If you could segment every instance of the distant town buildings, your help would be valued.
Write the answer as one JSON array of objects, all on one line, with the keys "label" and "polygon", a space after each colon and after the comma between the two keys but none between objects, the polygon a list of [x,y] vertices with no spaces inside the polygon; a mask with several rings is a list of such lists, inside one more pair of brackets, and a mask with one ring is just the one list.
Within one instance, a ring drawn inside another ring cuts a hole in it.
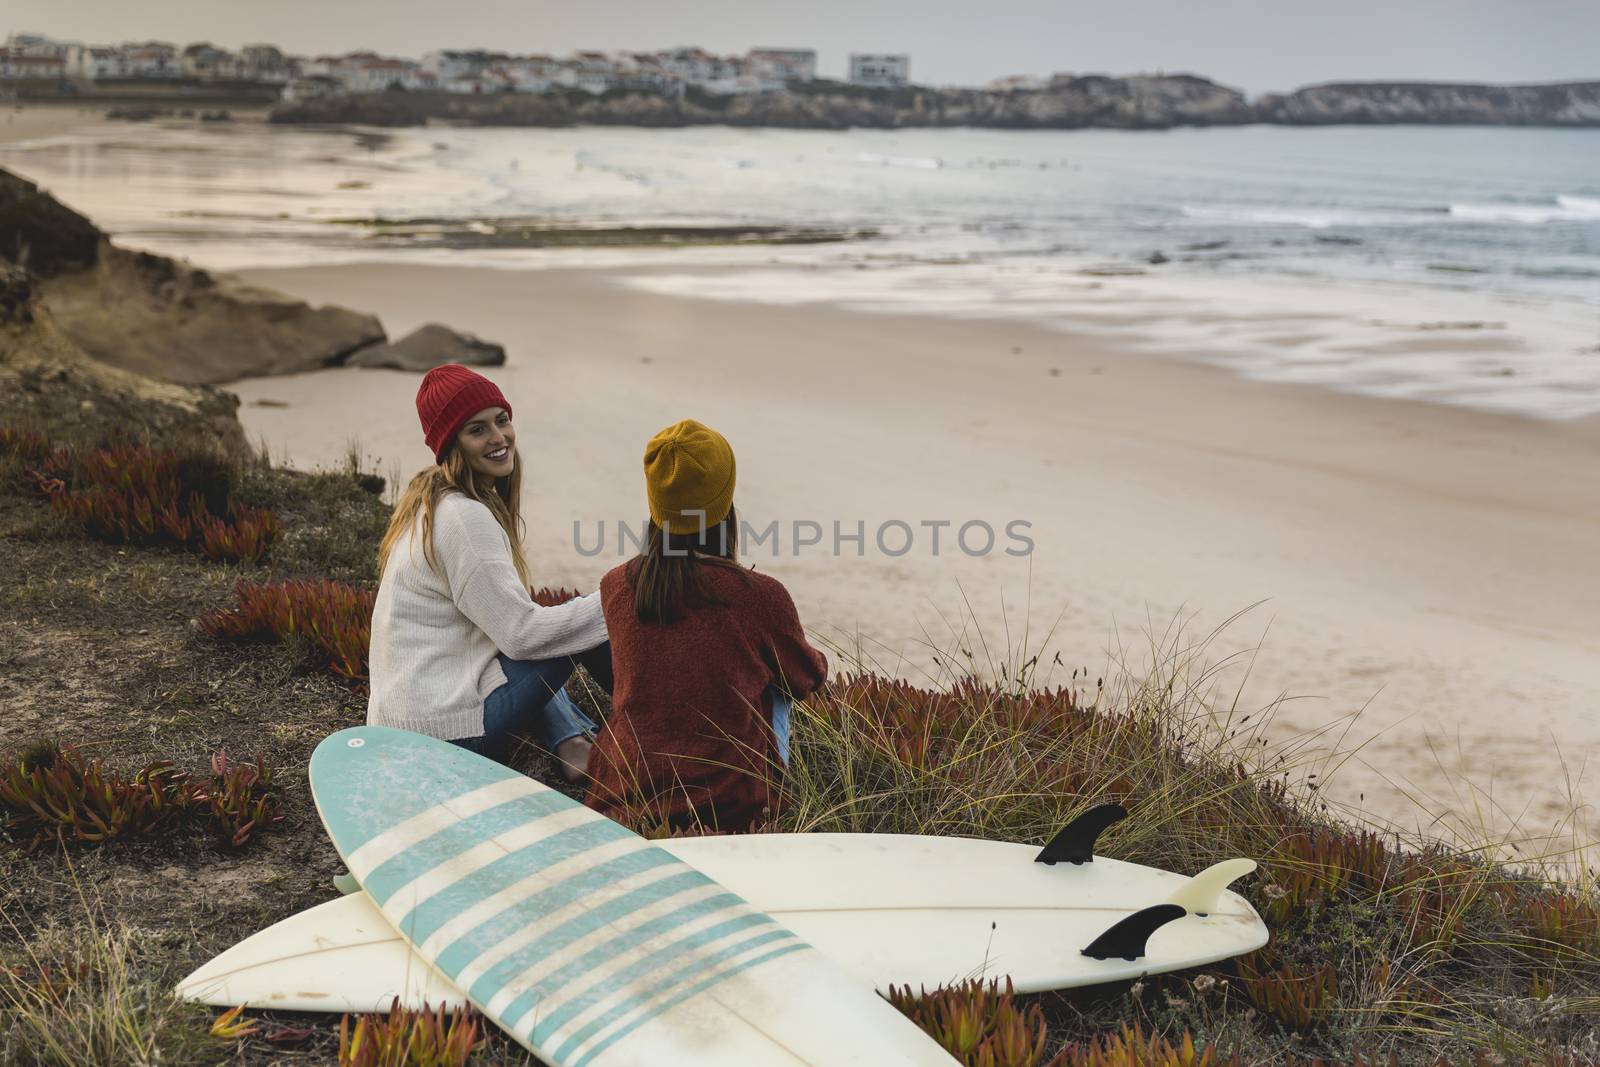
[{"label": "distant town buildings", "polygon": [[228,52],[214,47],[208,43],[197,43],[184,48],[179,61],[179,71],[182,76],[199,80],[232,80],[239,77],[239,58]]},{"label": "distant town buildings", "polygon": [[782,82],[810,82],[816,79],[816,54],[814,50],[761,49],[753,49],[748,56],[754,76],[759,79]]},{"label": "distant town buildings", "polygon": [[[646,53],[581,51],[564,58],[541,54],[517,54],[479,49],[430,51],[417,60],[360,51],[338,55],[294,56],[266,43],[247,45],[235,53],[206,41],[181,46],[159,41],[98,45],[59,41],[38,34],[12,33],[0,48],[0,79],[84,87],[102,83],[164,82],[180,83],[242,83],[280,87],[285,99],[391,91],[442,91],[462,94],[641,91],[678,95],[691,91],[717,95],[767,92],[817,80],[817,53],[812,49],[754,48],[743,56],[720,56],[689,46]],[[860,85],[905,85],[909,76],[909,56],[852,55],[849,80]]]},{"label": "distant town buildings", "polygon": [[124,77],[139,79],[159,79],[179,77],[178,50],[175,45],[163,42],[152,41],[146,43],[125,45],[115,50],[121,55]]},{"label": "distant town buildings", "polygon": [[849,58],[849,70],[848,79],[851,84],[866,87],[886,88],[903,86],[909,83],[910,56],[905,54],[851,54]]}]

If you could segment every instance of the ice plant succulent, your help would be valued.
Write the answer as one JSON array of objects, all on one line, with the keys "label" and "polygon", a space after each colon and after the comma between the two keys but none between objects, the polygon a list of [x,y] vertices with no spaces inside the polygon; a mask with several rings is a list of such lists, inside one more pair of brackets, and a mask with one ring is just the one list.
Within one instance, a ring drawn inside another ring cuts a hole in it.
[{"label": "ice plant succulent", "polygon": [[1069,1046],[1059,1059],[1060,1067],[1237,1067],[1240,1061],[1237,1055],[1225,1058],[1214,1046],[1206,1045],[1196,1046],[1192,1035],[1186,1031],[1174,1042],[1158,1034],[1147,1034],[1139,1022],[1131,1026],[1124,1024],[1120,1031],[1100,1035],[1088,1041]]},{"label": "ice plant succulent", "polygon": [[258,1032],[259,1028],[250,1020],[240,1020],[240,1016],[244,1009],[244,1005],[239,1005],[224,1012],[213,1021],[210,1030],[211,1035],[223,1040],[238,1040]]},{"label": "ice plant succulent", "polygon": [[71,746],[57,747],[48,744],[29,751],[0,778],[0,807],[5,811],[7,827],[30,848],[57,835],[85,842],[101,842],[127,834],[148,833],[160,827],[193,804],[185,776],[166,761],[151,763],[127,779],[106,769],[101,759],[84,760]]},{"label": "ice plant succulent", "polygon": [[1367,831],[1356,833],[1339,829],[1318,827],[1288,835],[1263,863],[1270,882],[1282,891],[1265,902],[1262,908],[1263,918],[1271,924],[1282,924],[1312,904],[1343,891],[1369,896],[1383,889],[1390,877],[1390,854],[1377,834]]},{"label": "ice plant succulent", "polygon": [[75,748],[47,743],[34,746],[0,776],[0,812],[6,828],[29,850],[51,839],[99,844],[120,837],[163,831],[194,814],[208,820],[226,846],[243,846],[253,832],[280,819],[277,797],[270,789],[270,772],[263,762],[230,765],[222,751],[213,757],[211,777],[195,780],[168,761],[151,762],[127,778],[106,768],[101,759],[85,759]]},{"label": "ice plant succulent", "polygon": [[253,763],[230,763],[224,750],[219,750],[211,760],[212,777],[198,790],[197,800],[207,805],[221,844],[236,849],[246,844],[255,831],[280,821],[282,816],[276,795],[271,790],[271,772],[264,759],[259,755]]},{"label": "ice plant succulent", "polygon": [[343,1016],[340,1027],[339,1067],[464,1067],[473,1051],[481,1041],[479,1020],[472,1011],[447,1011],[443,1006],[432,1010],[425,1003],[420,1010],[402,1009],[397,998],[389,1015],[371,1014],[357,1016],[353,1026],[350,1015]]},{"label": "ice plant succulent", "polygon": [[1314,968],[1299,968],[1282,963],[1270,947],[1240,958],[1236,962],[1241,986],[1257,1009],[1277,1018],[1288,1029],[1301,1032],[1310,1031],[1338,1006],[1339,992],[1336,973],[1332,965],[1325,963]]},{"label": "ice plant succulent", "polygon": [[1065,1055],[1047,1059],[1047,1030],[1042,1011],[1036,1004],[1025,1011],[1017,1006],[1011,980],[1006,978],[1003,993],[996,978],[986,984],[978,979],[928,992],[912,993],[909,987],[890,987],[888,1001],[931,1036],[965,1067],[1066,1067]]},{"label": "ice plant succulent", "polygon": [[39,442],[14,433],[8,444],[14,453],[37,458],[38,465],[25,474],[36,494],[46,497],[57,512],[79,523],[92,535],[112,542],[149,544],[172,543],[189,546],[214,561],[259,562],[282,530],[274,513],[231,502],[232,476],[223,461],[207,456],[183,456],[142,444],[121,443],[83,452],[65,447],[39,455]]},{"label": "ice plant succulent", "polygon": [[201,628],[211,636],[236,640],[304,638],[328,656],[328,668],[346,679],[363,683],[366,679],[371,616],[375,592],[333,580],[254,583],[240,580],[233,587],[238,606],[206,613],[199,619]]}]

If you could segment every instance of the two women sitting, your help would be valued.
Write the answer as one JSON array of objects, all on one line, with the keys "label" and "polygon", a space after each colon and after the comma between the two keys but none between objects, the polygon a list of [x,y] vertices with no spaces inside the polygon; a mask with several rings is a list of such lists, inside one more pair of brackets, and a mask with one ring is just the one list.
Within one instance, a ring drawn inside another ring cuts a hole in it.
[{"label": "two women sitting", "polygon": [[[397,503],[379,550],[380,582],[371,622],[369,723],[415,730],[490,755],[501,755],[516,736],[530,733],[557,757],[569,781],[589,777],[588,805],[618,820],[677,828],[749,829],[770,816],[787,753],[789,700],[811,694],[826,679],[827,658],[808,643],[792,600],[780,582],[738,564],[734,454],[723,436],[693,420],[681,421],[652,437],[643,457],[650,522],[643,551],[602,578],[599,591],[549,608],[533,603],[520,519],[522,469],[510,404],[491,381],[465,367],[447,363],[423,377],[416,408],[436,463],[414,475]],[[578,664],[612,697],[612,711],[593,742],[596,726],[569,697],[564,686]]]}]

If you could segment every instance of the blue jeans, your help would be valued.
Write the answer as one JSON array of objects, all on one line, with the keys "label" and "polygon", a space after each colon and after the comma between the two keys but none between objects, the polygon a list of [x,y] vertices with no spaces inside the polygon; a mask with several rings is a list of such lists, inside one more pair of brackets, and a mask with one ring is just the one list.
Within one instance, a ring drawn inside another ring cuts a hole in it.
[{"label": "blue jeans", "polygon": [[[563,686],[573,671],[574,658],[565,657],[536,661],[515,660],[497,653],[497,659],[508,681],[492,692],[484,702],[484,734],[478,737],[456,739],[452,743],[483,755],[489,755],[516,735],[530,733],[547,751],[554,752],[558,745],[574,737],[593,734],[597,727],[573,702]],[[603,645],[593,652],[602,653],[609,661],[609,645]]]},{"label": "blue jeans", "polygon": [[790,737],[790,722],[792,707],[792,702],[789,697],[773,686],[772,724],[777,743],[780,760],[785,767],[789,761]]}]

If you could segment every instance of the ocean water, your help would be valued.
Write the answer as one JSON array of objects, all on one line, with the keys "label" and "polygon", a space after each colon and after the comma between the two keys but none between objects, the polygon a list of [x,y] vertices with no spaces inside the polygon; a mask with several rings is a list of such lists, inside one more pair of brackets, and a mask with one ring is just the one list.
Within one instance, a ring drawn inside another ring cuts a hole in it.
[{"label": "ocean water", "polygon": [[[1232,128],[1159,132],[936,130],[846,132],[725,129],[427,129],[389,134],[281,129],[246,123],[205,130],[184,124],[109,127],[0,148],[0,163],[40,181],[128,243],[222,269],[380,260],[537,269],[562,265],[622,268],[627,284],[688,296],[778,302],[826,301],[872,310],[1009,318],[1119,334],[1154,351],[1224,364],[1245,375],[1555,418],[1600,414],[1600,130],[1402,127]],[[672,249],[455,249],[425,234],[397,243],[342,220],[371,217],[482,220],[517,217],[580,225],[788,224],[872,228],[879,236],[843,244]]]}]

